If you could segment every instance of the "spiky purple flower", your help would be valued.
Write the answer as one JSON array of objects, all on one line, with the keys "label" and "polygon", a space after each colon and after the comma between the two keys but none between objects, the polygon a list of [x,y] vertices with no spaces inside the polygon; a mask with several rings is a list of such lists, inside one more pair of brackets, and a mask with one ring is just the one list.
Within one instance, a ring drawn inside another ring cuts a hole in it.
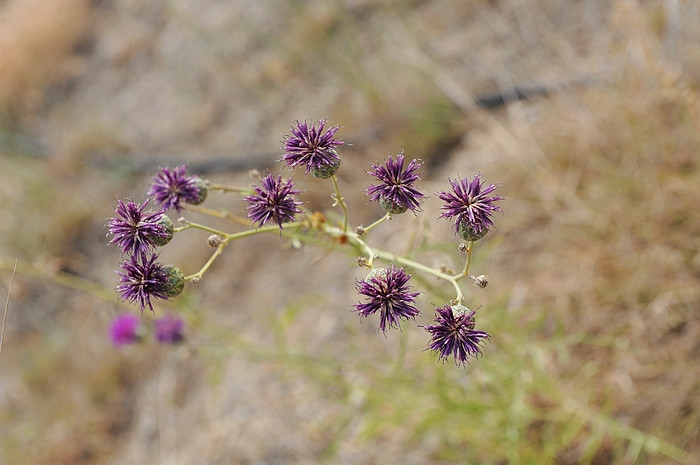
[{"label": "spiky purple flower", "polygon": [[155,331],[155,336],[158,342],[162,344],[175,344],[184,341],[184,321],[180,318],[169,316],[165,316],[154,321]]},{"label": "spiky purple flower", "polygon": [[451,306],[447,305],[443,307],[436,307],[436,325],[426,326],[425,330],[433,336],[428,348],[438,355],[440,359],[447,360],[451,355],[457,365],[469,364],[468,357],[476,357],[481,354],[481,345],[486,339],[490,340],[490,335],[486,332],[474,329],[475,325],[474,312],[461,305]]},{"label": "spiky purple flower", "polygon": [[418,170],[422,163],[414,158],[404,169],[404,157],[403,152],[398,152],[395,162],[390,155],[384,165],[372,165],[373,171],[368,173],[379,180],[382,184],[372,185],[366,189],[371,201],[379,201],[381,205],[387,212],[395,214],[403,213],[409,209],[414,212],[419,209],[419,202],[424,195],[415,188],[413,184],[419,179]]},{"label": "spiky purple flower", "polygon": [[387,326],[399,329],[401,319],[415,318],[420,312],[413,304],[420,292],[410,293],[408,283],[410,276],[402,269],[392,265],[387,268],[374,269],[365,280],[356,282],[356,288],[358,293],[368,298],[367,302],[355,304],[355,309],[362,316],[366,317],[375,313],[380,312],[380,331],[385,332]]},{"label": "spiky purple flower", "polygon": [[478,173],[471,182],[465,179],[450,180],[452,192],[441,191],[437,193],[438,197],[445,202],[442,208],[443,212],[439,217],[450,218],[456,217],[454,225],[455,231],[466,240],[477,240],[484,236],[493,224],[491,216],[494,211],[501,211],[500,207],[494,204],[494,202],[505,199],[500,196],[489,196],[499,185],[491,184],[485,187]]},{"label": "spiky purple flower", "polygon": [[337,146],[344,145],[344,141],[334,138],[335,133],[339,130],[339,126],[332,126],[324,131],[328,119],[320,119],[317,126],[313,122],[309,125],[306,121],[302,122],[296,121],[291,128],[291,135],[285,136],[284,143],[285,153],[281,159],[291,168],[298,166],[305,166],[306,173],[311,172],[316,176],[322,178],[328,178],[334,174],[340,165],[340,159],[335,148]]},{"label": "spiky purple flower", "polygon": [[186,165],[179,165],[172,169],[168,167],[162,167],[155,175],[148,193],[149,196],[153,197],[158,204],[164,211],[174,207],[179,212],[182,207],[182,203],[187,203],[195,205],[202,203],[206,199],[207,193],[206,183],[199,176],[193,175],[186,175]]},{"label": "spiky purple flower", "polygon": [[269,174],[261,179],[262,187],[253,186],[255,194],[247,196],[243,199],[249,203],[247,209],[249,218],[260,227],[271,220],[278,224],[281,230],[282,223],[294,221],[294,215],[303,212],[297,207],[303,203],[295,200],[294,196],[301,192],[294,189],[293,183],[291,179],[283,182],[282,177]]},{"label": "spiky purple flower", "polygon": [[142,312],[147,307],[153,312],[151,298],[157,298],[165,300],[169,300],[170,278],[169,273],[165,266],[157,261],[158,254],[138,253],[127,258],[121,265],[122,271],[116,271],[120,278],[117,289],[124,301],[137,302]]},{"label": "spiky purple flower", "polygon": [[139,205],[128,199],[126,203],[118,199],[115,210],[116,216],[111,218],[106,225],[113,237],[110,243],[117,243],[122,252],[132,254],[149,252],[152,246],[163,245],[169,241],[173,234],[171,221],[161,212],[144,211],[147,205],[148,199]]},{"label": "spiky purple flower", "polygon": [[115,318],[110,325],[109,333],[112,344],[118,347],[125,346],[139,341],[140,337],[138,333],[139,323],[139,318],[131,314],[122,314]]}]

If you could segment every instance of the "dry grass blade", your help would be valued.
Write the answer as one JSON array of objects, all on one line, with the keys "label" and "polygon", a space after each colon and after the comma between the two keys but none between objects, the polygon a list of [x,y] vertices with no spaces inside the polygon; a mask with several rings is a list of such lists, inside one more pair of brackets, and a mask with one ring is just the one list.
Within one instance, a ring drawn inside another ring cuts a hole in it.
[{"label": "dry grass blade", "polygon": [[15,262],[12,275],[7,297],[5,307],[2,323],[0,330],[0,355],[1,353],[4,340],[4,336],[6,319],[9,307],[9,303],[10,299],[11,291],[16,273],[18,260],[15,258]]}]

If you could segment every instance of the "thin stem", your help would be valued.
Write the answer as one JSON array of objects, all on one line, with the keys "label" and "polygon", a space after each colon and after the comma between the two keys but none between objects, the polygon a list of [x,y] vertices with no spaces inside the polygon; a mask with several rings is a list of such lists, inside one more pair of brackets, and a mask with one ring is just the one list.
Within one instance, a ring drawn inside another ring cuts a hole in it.
[{"label": "thin stem", "polygon": [[464,269],[458,276],[461,277],[465,276],[469,276],[469,270],[472,258],[472,251],[474,243],[474,241],[469,241],[467,245],[466,251],[467,257]]},{"label": "thin stem", "polygon": [[208,187],[209,190],[218,190],[222,192],[234,192],[247,195],[255,192],[251,188],[245,187],[229,186],[211,183]]},{"label": "thin stem", "polygon": [[181,227],[174,228],[174,233],[178,233],[190,228],[203,230],[223,237],[226,237],[228,234],[222,231],[201,224],[190,222],[189,221]]},{"label": "thin stem", "polygon": [[334,174],[331,178],[335,189],[335,195],[334,197],[336,204],[340,206],[343,211],[343,233],[347,233],[348,229],[348,210],[343,198],[340,192],[339,186],[337,180],[337,178]]},{"label": "thin stem", "polygon": [[337,228],[329,225],[324,225],[323,230],[325,233],[333,237],[339,237],[343,235],[347,237],[349,242],[371,252],[370,261],[376,257],[389,262],[394,262],[408,266],[412,268],[450,282],[455,289],[457,302],[462,302],[463,294],[458,282],[463,276],[459,275],[455,276],[449,275],[437,269],[429,267],[423,264],[384,250],[370,248],[356,233],[350,232],[343,232]]},{"label": "thin stem", "polygon": [[377,220],[368,226],[363,228],[365,233],[367,233],[368,232],[375,227],[384,222],[392,219],[392,214],[387,212],[383,217]]},{"label": "thin stem", "polygon": [[8,314],[11,292],[14,282],[15,277],[17,270],[18,259],[15,259],[13,270],[9,287],[8,288],[8,292],[2,322],[2,326],[0,330],[0,353],[2,352],[2,348],[4,340],[5,329],[7,314]]},{"label": "thin stem", "polygon": [[258,228],[231,234],[224,233],[217,230],[193,223],[189,223],[192,227],[205,230],[217,234],[223,238],[221,243],[217,247],[213,254],[201,269],[197,272],[184,278],[187,281],[198,281],[205,274],[215,261],[222,253],[224,248],[232,241],[246,237],[258,234],[285,229],[300,228],[308,224],[306,221],[300,221],[298,222],[284,223],[281,228],[277,225]]},{"label": "thin stem", "polygon": [[223,211],[211,209],[197,205],[188,205],[190,204],[184,206],[184,208],[190,211],[201,213],[210,216],[223,219],[228,219],[236,223],[242,224],[250,227],[250,221],[245,218],[235,215],[227,211]]}]

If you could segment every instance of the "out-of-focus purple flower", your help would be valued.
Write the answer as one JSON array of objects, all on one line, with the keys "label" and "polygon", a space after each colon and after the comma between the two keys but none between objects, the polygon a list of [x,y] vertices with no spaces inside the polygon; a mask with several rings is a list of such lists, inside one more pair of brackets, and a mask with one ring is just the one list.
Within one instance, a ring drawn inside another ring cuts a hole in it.
[{"label": "out-of-focus purple flower", "polygon": [[478,173],[471,182],[465,179],[450,180],[452,191],[448,192],[442,191],[437,193],[438,197],[445,202],[442,208],[443,212],[439,217],[450,218],[456,217],[454,225],[455,231],[466,240],[477,240],[484,236],[493,224],[491,216],[494,211],[501,211],[501,208],[493,203],[504,199],[500,196],[488,196],[499,186],[493,183],[485,187]]},{"label": "out-of-focus purple flower", "polygon": [[297,207],[303,203],[295,200],[294,195],[299,194],[301,191],[295,190],[291,178],[283,183],[282,177],[269,174],[261,179],[262,187],[253,187],[255,194],[247,196],[244,199],[250,204],[247,208],[249,218],[260,227],[271,220],[278,224],[281,230],[282,223],[294,221],[294,214],[303,212]]},{"label": "out-of-focus purple flower", "polygon": [[124,301],[137,302],[142,312],[147,307],[153,312],[151,298],[157,298],[165,300],[169,300],[170,276],[164,265],[156,261],[158,254],[139,253],[129,257],[121,264],[122,271],[116,271],[120,278],[117,289]]},{"label": "out-of-focus purple flower", "polygon": [[155,336],[158,342],[162,344],[175,344],[184,341],[184,333],[183,333],[185,324],[182,319],[170,316],[165,316],[154,321],[155,331]]},{"label": "out-of-focus purple flower", "polygon": [[153,197],[158,204],[164,211],[174,207],[179,212],[182,207],[181,203],[187,203],[195,205],[202,203],[206,199],[207,193],[207,187],[205,182],[199,176],[193,175],[186,175],[186,165],[179,165],[172,169],[168,167],[164,167],[159,170],[154,177],[148,193],[149,196]]},{"label": "out-of-focus purple flower", "polygon": [[413,318],[420,313],[413,304],[419,292],[410,293],[408,283],[410,276],[402,269],[392,265],[387,268],[374,269],[364,280],[356,282],[356,288],[358,293],[369,298],[365,303],[359,303],[355,305],[356,311],[362,316],[366,317],[375,313],[380,312],[380,330],[385,332],[387,326],[399,329],[401,319]]},{"label": "out-of-focus purple flower", "polygon": [[148,199],[139,205],[128,199],[126,203],[118,199],[115,210],[116,216],[112,217],[106,225],[113,237],[109,244],[116,243],[123,253],[147,253],[154,245],[163,245],[169,241],[173,234],[172,223],[163,212],[144,212]]},{"label": "out-of-focus purple flower", "polygon": [[118,347],[125,346],[137,342],[141,339],[137,332],[139,327],[139,318],[131,314],[121,314],[112,321],[109,331],[110,339],[112,344]]},{"label": "out-of-focus purple flower", "polygon": [[305,166],[306,173],[311,171],[315,176],[326,179],[334,175],[340,165],[340,159],[335,148],[337,146],[343,145],[344,141],[334,138],[335,133],[339,130],[339,126],[332,126],[325,130],[326,119],[321,119],[318,123],[318,127],[313,123],[309,125],[306,121],[302,122],[296,121],[291,128],[291,135],[285,136],[284,143],[285,153],[281,159],[290,167]]},{"label": "out-of-focus purple flower", "polygon": [[428,348],[438,355],[440,359],[447,360],[451,355],[457,365],[469,364],[468,357],[476,357],[481,354],[481,345],[486,339],[490,340],[490,335],[486,332],[474,329],[475,325],[474,312],[461,305],[436,307],[436,325],[426,326],[425,330],[432,335]]},{"label": "out-of-focus purple flower", "polygon": [[422,163],[414,158],[404,169],[404,157],[403,152],[398,152],[395,162],[390,155],[384,165],[372,165],[373,171],[367,173],[377,178],[382,183],[366,188],[371,201],[379,201],[384,210],[393,214],[400,214],[409,209],[414,212],[419,209],[419,202],[424,195],[415,188],[413,184],[419,179],[418,170]]}]

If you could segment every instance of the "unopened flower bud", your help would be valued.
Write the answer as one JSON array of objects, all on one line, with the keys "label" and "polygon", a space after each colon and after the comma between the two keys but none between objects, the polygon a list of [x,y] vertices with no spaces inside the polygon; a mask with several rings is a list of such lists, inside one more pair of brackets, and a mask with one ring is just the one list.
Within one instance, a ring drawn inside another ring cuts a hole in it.
[{"label": "unopened flower bud", "polygon": [[476,231],[468,221],[462,221],[459,225],[457,231],[460,237],[466,240],[471,241],[476,241],[484,237],[488,233],[489,229],[483,226],[480,231]]},{"label": "unopened flower bud", "polygon": [[193,205],[198,205],[202,203],[206,199],[208,192],[208,187],[206,181],[199,177],[193,177],[192,181],[194,186],[196,189],[196,193],[192,196],[185,199],[186,202]]},{"label": "unopened flower bud", "polygon": [[223,242],[222,238],[218,235],[214,234],[208,237],[208,245],[212,247],[212,248],[216,248],[220,246]]},{"label": "unopened flower bud", "polygon": [[172,265],[164,265],[163,268],[167,275],[167,282],[165,285],[165,290],[166,294],[170,297],[174,297],[178,295],[183,291],[185,283],[184,276],[183,272],[178,268]]},{"label": "unopened flower bud", "polygon": [[475,278],[475,285],[483,289],[484,288],[488,285],[488,279],[486,275],[481,275]]},{"label": "unopened flower bud", "polygon": [[311,173],[316,177],[322,179],[327,179],[331,177],[336,174],[340,166],[340,160],[332,160],[327,163],[311,169]]},{"label": "unopened flower bud", "polygon": [[401,214],[407,211],[408,205],[393,201],[393,200],[385,196],[380,196],[379,201],[381,207],[387,212],[393,214]]},{"label": "unopened flower bud", "polygon": [[167,234],[166,236],[149,235],[149,239],[151,243],[157,246],[163,246],[170,242],[174,234],[174,228],[173,224],[171,220],[167,215],[163,215],[161,219],[156,223],[164,229]]}]

